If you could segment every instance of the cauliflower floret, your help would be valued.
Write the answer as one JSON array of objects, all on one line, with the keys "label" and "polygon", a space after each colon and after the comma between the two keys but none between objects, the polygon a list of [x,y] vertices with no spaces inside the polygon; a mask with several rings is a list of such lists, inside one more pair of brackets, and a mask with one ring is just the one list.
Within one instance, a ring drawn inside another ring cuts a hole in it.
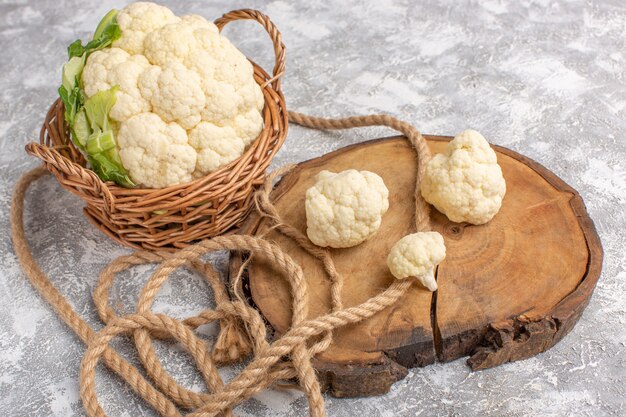
[{"label": "cauliflower floret", "polygon": [[152,64],[163,66],[169,63],[177,61],[183,63],[192,50],[198,50],[198,43],[194,34],[195,30],[204,31],[214,34],[208,29],[197,28],[182,21],[179,22],[166,25],[148,34],[145,39],[144,43],[145,49],[144,54]]},{"label": "cauliflower floret", "polygon": [[219,59],[220,65],[216,68],[215,77],[217,80],[231,83],[239,86],[251,81],[249,74],[253,73],[253,68],[251,63],[246,58],[226,37],[219,36],[217,45],[213,51],[213,55]]},{"label": "cauliflower floret", "polygon": [[[246,145],[256,138],[262,129],[263,120],[261,113],[264,103],[264,99],[261,89],[254,79],[252,65],[239,50],[232,45],[228,39],[220,35],[215,25],[196,15],[184,16],[176,23],[165,25],[147,35],[144,43],[146,56],[151,63],[163,67],[178,62],[199,75],[201,88],[206,99],[204,107],[201,112],[201,120],[220,126],[231,126],[238,134],[242,135]],[[182,122],[183,127],[189,129],[188,123]]]},{"label": "cauliflower floret", "polygon": [[198,74],[188,69],[179,62],[173,62],[163,67],[153,66],[142,74],[139,79],[139,88],[143,96],[149,100],[153,108],[153,112],[157,114],[167,122],[174,121],[178,123],[185,129],[191,129],[201,121],[201,112],[205,105],[206,99],[201,87],[201,81]]},{"label": "cauliflower floret", "polygon": [[425,173],[421,186],[421,192],[424,199],[433,205],[451,220],[457,222],[466,222],[474,224],[483,224],[491,220],[500,209],[506,190],[506,185],[495,153],[481,134],[473,130],[467,130],[456,136],[448,145],[444,153],[435,155],[427,165]]},{"label": "cauliflower floret", "polygon": [[194,177],[198,177],[214,171],[220,167],[236,159],[243,153],[245,146],[244,142],[231,127],[220,127],[207,122],[200,122],[194,129],[189,132],[189,144],[197,151],[198,155]]},{"label": "cauliflower floret", "polygon": [[113,46],[123,49],[131,54],[144,54],[144,39],[150,33],[168,24],[177,22],[181,19],[174,15],[172,11],[166,7],[150,2],[137,2],[130,4],[121,10],[117,16],[117,21],[122,32],[121,38],[114,42]]},{"label": "cauliflower floret", "polygon": [[369,171],[359,171],[352,169],[337,173],[322,171],[317,175],[315,185],[307,190],[306,195],[305,207],[307,222],[307,235],[314,244],[324,247],[343,248],[351,247],[359,244],[376,233],[381,224],[382,216],[388,209],[388,191],[381,177]]},{"label": "cauliflower floret", "polygon": [[150,62],[156,65],[164,65],[173,61],[185,62],[192,52],[203,51],[212,55],[215,55],[211,48],[205,48],[202,39],[205,38],[216,39],[216,44],[221,39],[225,39],[220,35],[216,26],[199,15],[189,15],[181,17],[178,21],[164,25],[149,33],[144,40],[144,53]]},{"label": "cauliflower floret", "polygon": [[237,114],[238,102],[237,93],[235,87],[229,83],[219,82],[210,78],[202,78],[202,89],[207,99],[206,104],[201,113],[202,120],[216,124],[224,124],[232,121]]},{"label": "cauliflower floret", "polygon": [[188,144],[188,139],[185,130],[175,123],[165,123],[160,117],[153,113],[141,113],[120,124],[117,138],[122,162],[134,182],[148,187],[159,188],[190,181],[196,164],[197,155],[195,149]]},{"label": "cauliflower floret", "polygon": [[[185,16],[177,23],[164,26],[148,35],[145,42],[145,54],[151,63],[162,66],[173,65],[174,62],[179,62],[199,75],[200,83],[205,99],[201,115],[202,120],[220,126],[231,126],[238,134],[242,135],[246,145],[256,138],[262,129],[263,120],[261,115],[264,99],[260,88],[252,76],[253,71],[250,63],[227,39],[220,35],[215,26],[198,16]],[[183,127],[189,129],[189,123],[182,122]],[[145,91],[144,96],[151,94]],[[147,79],[155,77],[147,75]]]},{"label": "cauliflower floret", "polygon": [[391,272],[396,278],[401,279],[409,277],[416,277],[428,290],[433,291],[437,290],[437,283],[434,277],[434,268],[445,258],[446,252],[443,237],[437,232],[418,232],[404,237],[394,244],[387,258],[387,264]]},{"label": "cauliflower floret", "polygon": [[109,115],[115,121],[122,122],[139,113],[151,111],[150,103],[143,98],[138,87],[138,77],[151,65],[143,55],[130,55],[120,48],[109,48],[92,53],[87,60],[82,77],[85,93],[89,98],[100,91],[104,91],[118,85],[119,89],[116,95],[116,103],[111,109]]},{"label": "cauliflower floret", "polygon": [[82,75],[83,87],[87,96],[90,97],[99,91],[108,90],[111,86],[109,72],[112,72],[112,69],[128,60],[130,56],[126,51],[118,48],[111,48],[93,52],[87,60]]},{"label": "cauliflower floret", "polygon": [[265,101],[262,90],[257,83],[252,80],[239,89],[240,94],[243,99],[241,105],[242,108],[249,108],[256,109],[260,113],[264,107]]},{"label": "cauliflower floret", "polygon": [[201,113],[202,120],[219,125],[229,125],[242,137],[247,145],[257,138],[263,127],[263,120],[262,111],[264,104],[264,99],[261,91],[258,85],[247,90],[250,94],[240,94],[243,90],[236,90],[232,84],[221,82],[212,79],[202,78],[202,89],[205,94],[206,100],[206,104]]},{"label": "cauliflower floret", "polygon": [[234,120],[233,126],[238,135],[242,138],[247,147],[248,145],[257,138],[261,131],[263,126],[263,118],[257,109],[253,109],[245,113],[237,115]]}]

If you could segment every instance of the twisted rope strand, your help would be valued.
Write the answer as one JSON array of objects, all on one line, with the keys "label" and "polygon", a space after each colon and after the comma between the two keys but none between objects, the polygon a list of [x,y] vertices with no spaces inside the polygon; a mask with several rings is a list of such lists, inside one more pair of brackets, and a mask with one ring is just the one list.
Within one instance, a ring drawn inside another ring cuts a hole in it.
[{"label": "twisted rope strand", "polygon": [[[163,368],[146,333],[138,329],[134,334],[140,359],[148,374],[160,390],[177,404],[185,408],[194,408],[200,406],[207,399],[202,396],[179,385]],[[106,323],[115,318],[117,314],[108,306],[108,293],[116,274],[134,265],[161,262],[172,255],[168,253],[155,253],[144,251],[137,252],[133,255],[120,257],[108,265],[102,272],[93,296],[96,307],[102,321]],[[223,320],[224,314],[208,310],[203,312],[201,316],[191,317],[184,320],[184,324],[193,323],[189,327],[194,328],[217,319]],[[208,264],[196,263],[192,266],[198,270],[202,270],[209,283],[216,278],[213,268]],[[216,367],[210,366],[200,368],[205,381],[219,377],[216,370],[210,371]],[[203,356],[204,348],[199,354],[195,351],[189,351],[197,364],[207,360]],[[219,285],[216,294],[216,303],[224,302],[225,295],[223,289],[223,285]],[[165,339],[170,333],[155,330],[149,335]],[[155,281],[151,278],[145,286],[151,285]],[[209,385],[213,390],[217,387]],[[221,286],[222,291],[218,292]]]},{"label": "twisted rope strand", "polygon": [[[26,191],[30,184],[50,172],[40,167],[25,173],[18,181],[13,193],[11,211],[11,230],[14,249],[24,272],[33,286],[48,303],[52,306],[59,316],[86,345],[97,336],[93,329],[82,320],[63,296],[53,285],[34,259],[24,232],[24,201]],[[171,417],[179,417],[180,415],[167,399],[146,380],[137,369],[120,356],[112,349],[107,347],[104,351],[103,358],[106,365],[119,376],[141,397],[164,416]]]}]

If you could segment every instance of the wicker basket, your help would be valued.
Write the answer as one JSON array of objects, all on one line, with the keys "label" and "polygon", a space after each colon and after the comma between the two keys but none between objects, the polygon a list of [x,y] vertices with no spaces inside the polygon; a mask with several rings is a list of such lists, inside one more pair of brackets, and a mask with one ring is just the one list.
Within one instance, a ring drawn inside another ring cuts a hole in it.
[{"label": "wicker basket", "polygon": [[30,143],[25,147],[28,153],[41,159],[46,167],[58,180],[62,186],[82,198],[86,204],[84,212],[88,219],[107,235],[127,246],[152,250],[172,249],[186,246],[194,241],[233,231],[249,212],[255,188],[264,181],[265,171],[275,154],[284,142],[288,130],[287,112],[283,95],[280,88],[280,78],[284,71],[285,59],[285,50],[280,33],[268,17],[258,11],[246,9],[229,12],[214,22],[220,30],[229,22],[237,20],[255,20],[266,29],[274,45],[275,65],[271,76],[253,62],[255,80],[262,88],[265,99],[265,105],[263,110],[264,128],[258,137],[241,157],[216,171],[194,181],[161,189],[123,188],[111,182],[104,182],[92,171],[86,168],[86,160],[73,144],[63,116],[64,108],[61,101],[57,100],[48,111],[40,136],[40,143]]}]

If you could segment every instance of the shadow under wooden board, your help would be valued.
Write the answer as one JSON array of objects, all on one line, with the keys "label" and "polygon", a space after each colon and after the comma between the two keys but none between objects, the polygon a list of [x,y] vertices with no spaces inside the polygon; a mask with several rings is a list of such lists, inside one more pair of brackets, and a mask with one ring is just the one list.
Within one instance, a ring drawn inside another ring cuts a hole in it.
[{"label": "shadow under wooden board", "polygon": [[[500,211],[490,223],[479,226],[452,222],[433,208],[431,214],[432,228],[444,236],[448,254],[437,270],[438,292],[431,293],[416,283],[399,302],[361,323],[335,330],[332,346],[313,360],[324,388],[337,397],[378,395],[387,392],[392,384],[406,376],[408,368],[470,356],[467,363],[474,371],[533,356],[553,346],[574,326],[588,302],[600,274],[602,263],[602,248],[594,226],[578,193],[541,165],[508,149],[494,146],[507,184],[507,192]],[[345,306],[356,305],[379,293],[394,280],[386,265],[386,257],[391,247],[398,239],[414,231],[413,223],[416,159],[413,149],[402,136],[359,143],[300,164],[277,184],[271,198],[284,221],[306,232],[304,201],[306,189],[313,185],[315,174],[322,170],[339,171],[351,168],[375,172],[382,177],[389,190],[390,207],[377,234],[362,244],[349,249],[331,249],[332,256],[345,281],[342,296]],[[262,261],[253,259],[243,277],[252,300],[278,336],[290,327],[291,301],[287,280]],[[242,226],[240,233],[264,236],[277,244],[302,266],[309,286],[309,316],[313,317],[330,312],[330,284],[320,263],[286,237],[269,227],[268,221],[253,213]],[[450,137],[426,136],[432,153],[441,153]],[[240,269],[242,257],[232,256],[231,275]]]}]

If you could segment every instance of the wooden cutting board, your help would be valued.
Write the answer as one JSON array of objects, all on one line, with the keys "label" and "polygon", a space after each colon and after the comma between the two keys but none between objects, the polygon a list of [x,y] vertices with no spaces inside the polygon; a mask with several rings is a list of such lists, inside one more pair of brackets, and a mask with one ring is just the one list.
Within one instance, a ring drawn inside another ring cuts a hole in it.
[{"label": "wooden cutting board", "polygon": [[[469,355],[468,363],[474,371],[530,357],[553,346],[574,326],[588,302],[601,271],[602,248],[593,224],[578,193],[541,165],[508,149],[494,146],[507,184],[507,192],[500,211],[491,222],[480,226],[452,222],[433,208],[431,215],[433,228],[444,236],[448,254],[437,270],[438,292],[432,293],[415,284],[400,302],[365,321],[335,331],[332,347],[315,358],[315,366],[325,388],[338,397],[377,395],[387,392],[392,384],[407,375],[407,368],[432,364],[437,360],[445,362]],[[284,221],[306,232],[304,201],[306,189],[313,185],[315,174],[322,170],[339,171],[351,168],[375,172],[382,177],[389,190],[390,207],[377,234],[357,247],[330,250],[338,270],[345,279],[343,298],[345,306],[356,305],[379,293],[394,280],[386,265],[386,257],[391,247],[398,239],[414,231],[413,223],[416,158],[413,150],[403,137],[375,140],[348,147],[300,164],[277,184],[271,198]],[[275,333],[279,336],[290,327],[291,301],[287,282],[264,262],[253,260],[246,271],[244,287]],[[270,228],[269,222],[252,213],[239,233],[265,236],[279,245],[301,265],[309,284],[310,317],[324,314],[330,310],[330,284],[320,263],[286,237]],[[441,153],[450,137],[426,136],[432,153]],[[232,256],[231,271],[239,271],[241,257]]]}]

